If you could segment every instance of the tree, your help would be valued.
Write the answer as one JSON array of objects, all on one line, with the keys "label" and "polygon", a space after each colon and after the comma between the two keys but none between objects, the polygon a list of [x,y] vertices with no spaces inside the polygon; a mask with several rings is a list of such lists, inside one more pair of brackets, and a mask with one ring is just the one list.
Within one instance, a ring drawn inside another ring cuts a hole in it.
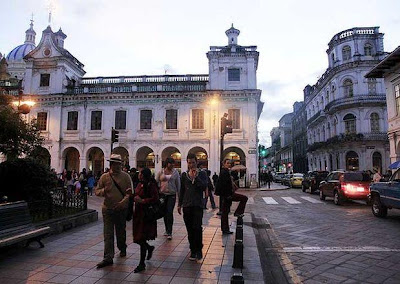
[{"label": "tree", "polygon": [[40,136],[40,132],[36,120],[32,120],[31,122],[27,122],[21,117],[20,113],[11,107],[11,98],[13,97],[4,94],[0,94],[0,152],[6,155],[8,159],[14,159],[23,154],[29,155],[38,147],[42,145],[44,138]]}]

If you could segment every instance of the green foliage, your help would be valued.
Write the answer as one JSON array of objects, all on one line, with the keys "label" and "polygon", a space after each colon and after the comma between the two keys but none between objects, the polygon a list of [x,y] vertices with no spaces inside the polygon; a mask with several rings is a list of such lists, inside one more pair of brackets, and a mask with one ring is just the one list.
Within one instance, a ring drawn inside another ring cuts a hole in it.
[{"label": "green foliage", "polygon": [[28,155],[41,145],[44,139],[40,136],[40,132],[37,125],[36,120],[33,120],[29,123],[23,120],[20,114],[10,106],[10,98],[0,94],[0,152],[6,155],[8,159],[14,159],[22,154],[26,154]]},{"label": "green foliage", "polygon": [[25,200],[29,202],[36,200],[42,200],[47,198],[51,190],[55,188],[57,184],[57,178],[54,173],[51,172],[49,168],[34,160],[30,159],[17,159],[6,161],[0,164],[0,180],[2,180],[3,185],[0,189],[0,197],[5,195],[8,197],[8,201],[12,201]]}]

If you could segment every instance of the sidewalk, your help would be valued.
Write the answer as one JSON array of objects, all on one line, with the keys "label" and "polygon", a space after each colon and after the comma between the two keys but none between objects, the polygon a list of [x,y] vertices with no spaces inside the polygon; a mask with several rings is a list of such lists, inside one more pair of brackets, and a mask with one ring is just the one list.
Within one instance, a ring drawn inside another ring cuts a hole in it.
[{"label": "sidewalk", "polygon": [[[145,283],[229,283],[232,275],[241,269],[232,269],[235,234],[223,236],[220,230],[220,219],[216,214],[218,210],[205,210],[203,221],[203,253],[204,257],[202,261],[194,262],[188,260],[189,252],[186,229],[184,225],[182,216],[178,215],[175,208],[175,218],[173,239],[169,241],[163,236],[164,226],[162,219],[158,223],[158,238],[150,243],[156,247],[151,260],[146,262],[146,271],[136,274],[132,273],[139,261],[139,245],[132,243],[131,222],[127,226],[127,257],[121,259],[117,248],[113,266],[100,269],[96,269],[96,264],[103,259],[103,225],[101,215],[99,213],[99,221],[61,234],[44,239],[45,248],[41,249],[35,247],[14,249],[9,250],[0,256],[0,276],[3,283]],[[246,283],[264,283],[260,260],[253,228],[245,224],[251,224],[251,217],[248,212],[244,218],[244,263],[243,276]],[[102,199],[94,196],[89,198],[89,207],[99,210]],[[236,219],[230,214],[231,228],[233,232],[236,227]],[[231,207],[236,209],[236,204]]]},{"label": "sidewalk", "polygon": [[270,188],[269,189],[267,185],[265,185],[261,186],[259,190],[263,191],[267,191],[284,190],[289,189],[291,188],[285,185],[283,185],[279,183],[271,182]]}]

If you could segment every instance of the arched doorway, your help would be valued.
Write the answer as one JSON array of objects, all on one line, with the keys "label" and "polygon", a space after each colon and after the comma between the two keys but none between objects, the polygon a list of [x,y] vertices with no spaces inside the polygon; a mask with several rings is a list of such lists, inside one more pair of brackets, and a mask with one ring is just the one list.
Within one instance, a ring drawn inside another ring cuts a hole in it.
[{"label": "arched doorway", "polygon": [[175,168],[180,169],[181,169],[181,154],[179,150],[175,147],[168,147],[163,150],[161,155],[162,161],[162,167],[166,167],[164,163],[167,158],[173,158],[175,161]]},{"label": "arched doorway", "polygon": [[113,155],[114,154],[118,154],[121,155],[122,161],[123,166],[125,166],[129,165],[129,154],[126,148],[122,147],[117,147],[112,150]]},{"label": "arched doorway", "polygon": [[359,170],[359,157],[357,153],[353,151],[348,151],[346,155],[346,170],[351,171],[355,171]]},{"label": "arched doorway", "polygon": [[137,164],[137,168],[142,168],[146,167],[152,170],[154,170],[155,166],[155,158],[154,151],[150,148],[146,146],[139,148],[136,155]]},{"label": "arched doorway", "polygon": [[37,161],[42,164],[46,166],[50,167],[51,161],[51,156],[49,152],[46,148],[41,147],[37,147],[31,154],[30,156]]},{"label": "arched doorway", "polygon": [[381,153],[377,152],[374,152],[372,156],[372,162],[373,170],[375,171],[379,170],[381,174],[382,172],[382,157]]},{"label": "arched doorway", "polygon": [[88,150],[87,159],[88,163],[88,170],[93,172],[96,175],[98,175],[104,171],[104,155],[103,151],[99,148],[97,147],[93,147]]},{"label": "arched doorway", "polygon": [[78,173],[80,170],[80,156],[79,152],[76,148],[72,147],[70,147],[66,149],[65,148],[63,157],[65,160],[65,169],[68,171],[76,170]]},{"label": "arched doorway", "polygon": [[246,166],[246,157],[244,153],[240,148],[236,147],[229,147],[223,151],[223,159],[227,159],[226,158],[233,160],[233,164],[236,165],[240,164]]},{"label": "arched doorway", "polygon": [[191,153],[196,155],[197,160],[198,162],[198,166],[202,168],[208,169],[208,156],[207,152],[204,148],[197,146],[192,148],[191,148],[188,153],[189,154]]}]

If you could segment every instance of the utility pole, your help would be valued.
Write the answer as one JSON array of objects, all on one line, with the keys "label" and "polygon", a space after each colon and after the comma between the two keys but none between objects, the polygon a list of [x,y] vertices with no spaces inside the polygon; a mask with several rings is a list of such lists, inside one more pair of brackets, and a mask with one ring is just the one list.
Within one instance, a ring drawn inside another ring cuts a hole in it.
[{"label": "utility pole", "polygon": [[221,129],[220,146],[221,144],[220,151],[220,170],[222,167],[223,158],[224,142],[224,138],[225,134],[230,133],[232,133],[232,126],[233,122],[232,119],[228,119],[228,114],[226,113],[225,112],[223,116],[221,119]]}]

